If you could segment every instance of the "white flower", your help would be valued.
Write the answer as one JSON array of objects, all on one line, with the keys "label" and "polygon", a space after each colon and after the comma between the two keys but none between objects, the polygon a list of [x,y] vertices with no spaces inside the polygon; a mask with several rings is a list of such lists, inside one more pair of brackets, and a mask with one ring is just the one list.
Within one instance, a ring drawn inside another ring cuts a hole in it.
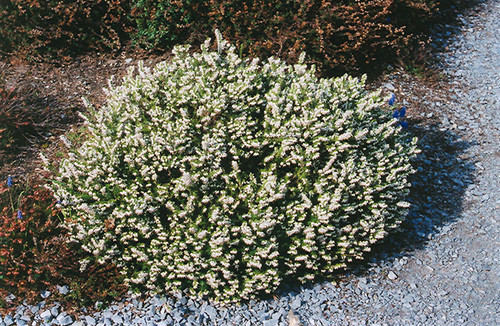
[{"label": "white flower", "polygon": [[[150,69],[140,63],[135,71],[130,70],[119,86],[109,82],[108,101],[100,110],[89,107],[89,115],[85,118],[88,135],[79,149],[70,148],[68,158],[61,162],[60,175],[52,187],[63,211],[73,218],[65,224],[73,239],[99,263],[113,262],[119,266],[128,285],[141,285],[153,291],[185,291],[193,295],[209,295],[221,301],[232,301],[275,290],[283,278],[303,275],[298,281],[307,281],[322,273],[329,273],[355,259],[360,259],[369,246],[387,235],[387,231],[397,227],[410,207],[404,197],[408,192],[408,175],[413,171],[409,161],[416,152],[416,140],[408,141],[394,124],[390,114],[382,110],[384,101],[376,94],[366,94],[362,80],[348,77],[320,79],[304,63],[304,54],[297,65],[290,66],[276,58],[265,60],[242,60],[217,31],[217,52],[210,52],[208,42],[202,45],[202,53],[189,54],[189,46],[175,47],[173,58]],[[287,266],[289,270],[281,271],[277,266]],[[64,135],[61,140],[70,145]]]}]

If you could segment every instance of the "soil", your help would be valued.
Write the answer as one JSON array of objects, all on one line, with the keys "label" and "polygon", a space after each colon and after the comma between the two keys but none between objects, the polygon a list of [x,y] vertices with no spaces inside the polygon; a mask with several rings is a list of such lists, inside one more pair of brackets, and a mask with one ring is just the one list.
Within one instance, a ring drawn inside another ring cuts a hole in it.
[{"label": "soil", "polygon": [[108,86],[108,80],[113,76],[118,81],[133,67],[141,60],[148,66],[152,66],[159,62],[168,59],[168,54],[158,55],[127,51],[119,55],[97,53],[79,56],[71,60],[39,63],[13,58],[3,58],[0,62],[0,86],[8,90],[14,89],[20,103],[30,106],[31,112],[42,112],[35,117],[43,116],[43,121],[33,121],[38,128],[36,133],[26,136],[26,140],[22,145],[5,152],[0,152],[0,180],[6,180],[8,176],[12,176],[17,182],[24,182],[40,168],[40,149],[47,156],[52,156],[60,150],[59,136],[83,122],[79,114],[86,111],[82,98],[87,98],[92,105],[99,107],[105,103],[105,94],[103,90]]}]

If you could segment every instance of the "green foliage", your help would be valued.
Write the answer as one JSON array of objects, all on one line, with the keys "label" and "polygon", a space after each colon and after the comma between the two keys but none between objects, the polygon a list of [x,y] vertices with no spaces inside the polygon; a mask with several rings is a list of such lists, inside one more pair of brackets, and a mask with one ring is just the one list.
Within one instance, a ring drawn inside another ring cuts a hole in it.
[{"label": "green foliage", "polygon": [[439,15],[439,9],[458,3],[463,0],[445,0],[438,2],[431,0],[386,0],[342,1],[299,0],[273,1],[210,0],[206,1],[188,0],[52,0],[48,1],[30,0],[6,0],[0,2],[0,54],[15,53],[22,54],[34,59],[42,59],[54,54],[76,54],[92,50],[106,51],[120,49],[131,41],[134,45],[151,50],[168,50],[178,44],[200,44],[216,27],[244,54],[253,57],[277,56],[289,62],[297,62],[300,53],[306,51],[311,63],[316,64],[320,73],[326,76],[348,72],[372,71],[379,65],[412,56]]},{"label": "green foliage", "polygon": [[193,31],[192,24],[205,14],[206,8],[203,1],[183,0],[185,1],[174,0],[170,1],[158,0],[133,0],[132,16],[136,24],[136,31],[133,37],[135,43],[150,49],[158,47],[170,47],[173,45],[185,42],[189,35]]},{"label": "green foliage", "polygon": [[202,42],[216,27],[243,53],[252,57],[266,57],[273,55],[290,62],[297,62],[300,53],[306,51],[311,62],[317,65],[323,75],[329,75],[347,72],[374,70],[375,66],[411,55],[421,38],[436,19],[439,6],[434,1],[408,0],[323,1],[317,0],[291,0],[274,2],[263,0],[248,1],[234,0],[212,0],[203,2],[188,0],[135,0],[133,17],[137,25],[135,39],[137,44],[150,48],[171,48],[173,44],[184,43],[196,44]]},{"label": "green foliage", "polygon": [[38,58],[42,55],[62,54],[66,55],[84,52],[90,49],[117,49],[126,41],[130,30],[128,16],[130,12],[129,1],[113,0],[84,0],[80,1],[66,0],[52,0],[48,1],[30,0],[7,0],[0,2],[0,47],[3,54],[10,53],[18,53],[34,58]]},{"label": "green foliage", "polygon": [[173,292],[183,291],[194,296],[207,295],[219,301],[235,301],[274,291],[285,280],[306,281],[330,273],[356,259],[361,259],[370,246],[398,226],[407,213],[408,176],[412,171],[409,161],[416,151],[416,141],[408,138],[388,112],[383,110],[383,100],[375,93],[366,93],[363,80],[347,77],[320,80],[303,62],[292,66],[272,57],[265,61],[240,59],[218,33],[218,52],[210,52],[208,40],[202,47],[202,52],[190,55],[188,46],[175,48],[173,61],[160,63],[152,70],[141,66],[123,79],[122,85],[110,87],[107,105],[100,110],[91,109],[87,118],[88,138],[61,163],[60,175],[52,187],[68,217],[67,224],[72,239],[91,255],[82,261],[83,265],[114,263],[122,270],[126,283],[134,288]]}]

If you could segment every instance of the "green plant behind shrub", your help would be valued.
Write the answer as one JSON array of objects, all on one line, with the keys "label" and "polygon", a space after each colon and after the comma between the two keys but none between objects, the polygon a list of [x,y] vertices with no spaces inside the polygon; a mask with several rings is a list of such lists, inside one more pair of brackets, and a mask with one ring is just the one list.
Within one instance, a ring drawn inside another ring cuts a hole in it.
[{"label": "green plant behind shrub", "polygon": [[134,43],[149,49],[158,48],[171,48],[172,45],[185,42],[194,29],[192,24],[206,15],[207,9],[204,1],[188,0],[181,1],[177,0],[168,1],[160,0],[135,0],[132,7],[131,16],[136,25],[136,29],[132,36]]},{"label": "green plant behind shrub", "polygon": [[220,29],[226,38],[236,45],[240,52],[252,57],[263,57],[276,56],[288,62],[296,62],[303,51],[307,51],[310,62],[316,64],[322,76],[330,76],[347,72],[367,72],[374,73],[374,69],[417,54],[412,52],[422,47],[419,41],[425,41],[425,34],[436,19],[440,5],[431,0],[374,0],[352,1],[293,0],[279,1],[256,0],[252,1],[224,0],[195,1],[190,0],[135,0],[131,17],[137,27],[132,36],[137,45],[150,49],[170,49],[173,45],[181,43],[202,43],[215,27]]},{"label": "green plant behind shrub", "polygon": [[313,69],[301,63],[292,66],[272,57],[265,61],[240,59],[232,46],[219,39],[217,52],[209,52],[208,40],[202,47],[201,53],[189,54],[187,46],[175,47],[173,61],[161,63],[151,70],[140,65],[136,73],[131,71],[120,86],[110,86],[108,103],[100,110],[92,110],[87,118],[87,126],[90,136],[61,163],[60,176],[53,187],[64,211],[74,240],[93,255],[82,264],[115,262],[124,272],[127,284],[139,289],[144,286],[154,291],[184,291],[195,296],[207,295],[221,301],[235,301],[274,291],[285,280],[307,281],[332,272],[353,260],[362,258],[371,245],[384,237],[404,219],[408,205],[404,200],[409,188],[407,177],[412,171],[409,161],[416,151],[416,140],[409,139],[389,113],[383,110],[383,100],[375,93],[364,91],[364,81],[349,77],[317,79]]},{"label": "green plant behind shrub", "polygon": [[18,54],[37,60],[46,60],[54,55],[64,56],[81,54],[90,51],[108,51],[123,50],[132,41],[133,45],[151,50],[169,50],[176,44],[200,44],[217,27],[244,54],[253,57],[266,57],[273,55],[289,62],[297,62],[300,53],[307,51],[310,62],[316,64],[320,73],[326,76],[348,72],[374,72],[374,68],[384,68],[385,64],[415,59],[421,54],[431,26],[440,18],[439,10],[465,1],[459,0],[374,0],[352,1],[294,0],[278,1],[256,0],[252,1],[230,0],[78,0],[2,0],[0,4],[0,55]]},{"label": "green plant behind shrub", "polygon": [[83,53],[89,50],[114,50],[120,48],[127,40],[132,28],[129,18],[130,10],[129,1],[119,0],[47,0],[43,1],[33,0],[2,0],[0,4],[0,54],[12,53],[25,55],[32,58],[42,60],[54,54],[73,55]]}]

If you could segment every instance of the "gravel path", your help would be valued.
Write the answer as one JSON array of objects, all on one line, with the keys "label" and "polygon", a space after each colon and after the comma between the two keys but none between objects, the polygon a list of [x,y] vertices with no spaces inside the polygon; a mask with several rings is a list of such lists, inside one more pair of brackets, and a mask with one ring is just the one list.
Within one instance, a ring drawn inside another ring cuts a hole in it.
[{"label": "gravel path", "polygon": [[[414,109],[410,130],[421,138],[422,153],[416,161],[418,172],[413,181],[414,189],[410,199],[414,205],[404,229],[377,250],[366,265],[360,266],[337,282],[324,282],[308,288],[299,288],[267,301],[253,301],[245,305],[217,308],[203,302],[194,302],[183,297],[135,299],[131,297],[100,312],[85,315],[85,310],[77,318],[68,315],[57,305],[49,307],[42,302],[36,306],[20,306],[15,316],[0,316],[0,325],[58,324],[63,325],[116,325],[298,325],[297,320],[304,325],[500,325],[500,248],[499,244],[500,180],[500,13],[500,0],[483,1],[480,6],[461,18],[463,27],[439,57],[450,82],[442,82],[440,87],[423,91],[417,83],[398,73],[388,77],[384,87],[409,104],[417,102],[422,109]],[[435,123],[422,126],[417,124],[420,118],[433,119]]]}]

